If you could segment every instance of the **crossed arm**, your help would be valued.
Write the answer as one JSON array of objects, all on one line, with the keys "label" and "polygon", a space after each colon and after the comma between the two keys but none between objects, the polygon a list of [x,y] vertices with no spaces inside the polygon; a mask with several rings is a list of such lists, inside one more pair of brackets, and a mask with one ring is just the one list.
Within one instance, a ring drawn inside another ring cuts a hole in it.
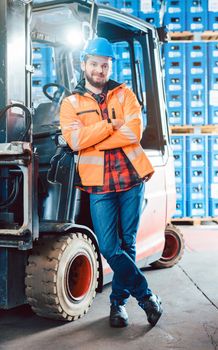
[{"label": "crossed arm", "polygon": [[93,146],[98,150],[106,150],[125,146],[134,143],[139,143],[141,136],[141,109],[135,96],[130,90],[123,107],[124,113],[124,119],[112,119],[110,124],[107,120],[102,120],[87,126],[79,119],[71,103],[67,99],[63,101],[61,108],[60,118],[63,136],[72,149],[77,151],[83,149]]}]

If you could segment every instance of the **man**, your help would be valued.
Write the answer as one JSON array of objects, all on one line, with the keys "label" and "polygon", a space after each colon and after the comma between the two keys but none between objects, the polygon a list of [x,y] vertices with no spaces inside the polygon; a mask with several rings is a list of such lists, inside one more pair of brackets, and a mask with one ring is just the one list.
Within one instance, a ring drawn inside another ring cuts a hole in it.
[{"label": "man", "polygon": [[125,86],[109,79],[112,66],[112,62],[115,58],[111,44],[104,38],[96,38],[90,41],[81,55],[81,67],[85,78],[77,86],[70,97],[65,98],[61,107],[60,118],[63,135],[72,150],[79,151],[78,169],[81,180],[81,189],[90,193],[90,209],[95,233],[98,239],[100,250],[112,269],[114,273],[110,298],[111,307],[110,312],[110,326],[115,327],[124,327],[128,325],[128,317],[125,307],[127,300],[130,295],[136,298],[141,308],[146,312],[149,323],[153,326],[157,323],[162,313],[161,303],[158,297],[151,292],[144,276],[135,264],[136,250],[136,236],[139,223],[141,208],[144,196],[144,182],[150,178],[154,171],[140,144],[142,131],[140,106],[133,92]]}]

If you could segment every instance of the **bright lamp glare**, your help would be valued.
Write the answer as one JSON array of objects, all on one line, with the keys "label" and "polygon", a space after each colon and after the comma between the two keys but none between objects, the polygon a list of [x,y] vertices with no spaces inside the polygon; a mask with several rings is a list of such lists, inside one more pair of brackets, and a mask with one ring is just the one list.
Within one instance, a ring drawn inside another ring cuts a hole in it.
[{"label": "bright lamp glare", "polygon": [[67,41],[68,44],[73,47],[77,47],[81,45],[82,43],[83,45],[83,37],[82,32],[78,29],[71,29],[68,33],[66,37]]}]

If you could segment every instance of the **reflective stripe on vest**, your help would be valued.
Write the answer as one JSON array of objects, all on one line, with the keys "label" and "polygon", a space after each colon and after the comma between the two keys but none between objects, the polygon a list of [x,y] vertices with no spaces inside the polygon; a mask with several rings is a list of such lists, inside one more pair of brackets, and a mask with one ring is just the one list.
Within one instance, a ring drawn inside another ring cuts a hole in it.
[{"label": "reflective stripe on vest", "polygon": [[128,157],[130,161],[133,161],[138,156],[143,153],[144,153],[144,152],[141,146],[139,146],[132,151],[128,153],[127,154]]},{"label": "reflective stripe on vest", "polygon": [[138,141],[136,136],[133,132],[128,126],[124,125],[122,126],[121,126],[119,130],[123,135],[129,139],[131,143],[136,143]]},{"label": "reflective stripe on vest", "polygon": [[139,115],[137,114],[131,114],[133,115],[129,115],[125,116],[125,122],[128,122],[134,119],[139,117]]},{"label": "reflective stripe on vest", "polygon": [[91,165],[100,165],[100,166],[104,165],[104,157],[90,156],[85,156],[81,155],[79,161],[80,164]]},{"label": "reflective stripe on vest", "polygon": [[72,106],[76,108],[77,107],[79,106],[77,97],[74,95],[72,95],[68,97],[68,99],[72,105]]},{"label": "reflective stripe on vest", "polygon": [[73,150],[78,151],[79,149],[79,134],[80,130],[79,129],[77,130],[72,131],[72,146]]}]

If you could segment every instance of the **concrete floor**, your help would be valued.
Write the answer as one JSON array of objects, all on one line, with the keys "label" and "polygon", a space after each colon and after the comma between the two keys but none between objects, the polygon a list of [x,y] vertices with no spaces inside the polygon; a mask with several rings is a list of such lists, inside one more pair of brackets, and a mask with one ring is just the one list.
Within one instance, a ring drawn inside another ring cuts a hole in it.
[{"label": "concrete floor", "polygon": [[108,296],[110,292],[110,286],[106,286],[102,294],[98,294],[88,314],[77,322],[65,323],[40,318],[33,314],[27,306],[8,311],[0,311],[0,350],[37,350],[41,349],[52,350],[61,350],[70,349],[81,350],[85,349],[94,350],[112,350],[117,349],[134,350],[169,350],[173,349],[194,350],[218,350],[218,226],[181,226],[180,228],[184,235],[186,243],[186,248],[184,256],[180,263],[171,269],[161,270],[154,270],[146,269],[145,273],[152,289],[161,296],[164,308],[164,313],[156,327],[152,328],[147,324],[145,315],[134,300],[130,299],[127,307],[130,323],[128,327],[123,329],[111,329],[108,325],[108,317],[109,307]]}]

